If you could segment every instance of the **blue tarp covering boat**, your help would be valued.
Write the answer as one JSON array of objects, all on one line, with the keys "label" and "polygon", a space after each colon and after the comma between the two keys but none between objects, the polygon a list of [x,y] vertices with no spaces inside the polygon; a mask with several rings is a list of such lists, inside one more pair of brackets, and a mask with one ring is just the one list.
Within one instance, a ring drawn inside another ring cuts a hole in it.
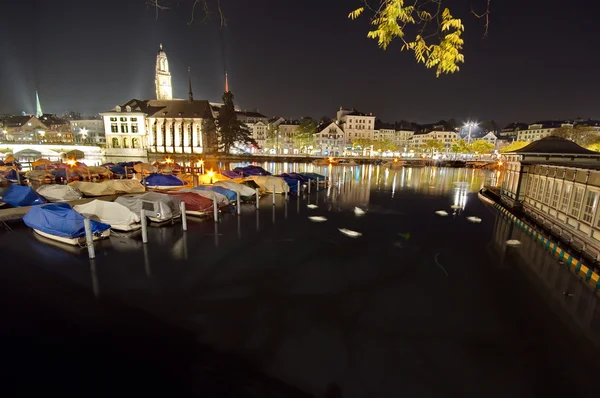
[{"label": "blue tarp covering boat", "polygon": [[19,180],[17,175],[18,171],[14,169],[10,169],[3,172],[3,176],[9,181],[13,182],[17,182]]},{"label": "blue tarp covering boat", "polygon": [[226,196],[229,201],[236,201],[237,199],[237,193],[234,191],[223,187],[217,186],[204,185],[200,185],[200,186],[194,188],[194,190],[199,190],[210,191],[222,194],[222,195]]},{"label": "blue tarp covering boat", "polygon": [[39,205],[47,202],[45,199],[36,193],[36,191],[31,188],[27,186],[13,185],[9,185],[1,197],[2,201],[12,206],[17,207]]},{"label": "blue tarp covering boat", "polygon": [[259,166],[255,166],[249,165],[251,166],[242,167],[238,167],[234,168],[233,172],[237,173],[243,176],[268,176],[272,174],[270,173],[263,168]]},{"label": "blue tarp covering boat", "polygon": [[326,179],[327,178],[323,175],[317,173],[311,172],[305,172],[303,173],[297,173],[300,175],[310,179],[311,180],[319,180],[319,182],[324,182]]},{"label": "blue tarp covering boat", "polygon": [[[65,238],[77,238],[85,236],[84,217],[71,208],[71,206],[65,203],[57,203],[32,208],[23,218],[24,223],[31,228],[55,236]],[[92,234],[99,234],[110,229],[109,225],[92,220],[91,221]]]},{"label": "blue tarp covering boat", "polygon": [[233,171],[227,170],[221,170],[220,173],[225,176],[230,178],[235,179],[242,177],[241,175]]},{"label": "blue tarp covering boat", "polygon": [[136,164],[143,163],[140,161],[132,161],[128,162],[121,162],[117,163],[118,166],[127,167],[131,168],[135,166]]},{"label": "blue tarp covering boat", "polygon": [[299,180],[302,186],[302,181],[297,178],[290,177],[288,174],[281,174],[283,175],[275,176],[283,179],[289,187],[290,188],[290,192],[297,192],[298,190],[298,182]]},{"label": "blue tarp covering boat", "polygon": [[122,166],[117,165],[115,166],[111,166],[109,167],[110,171],[116,175],[121,175],[125,176],[126,174],[126,169]]},{"label": "blue tarp covering boat", "polygon": [[309,182],[309,178],[297,173],[283,173],[278,177],[286,178],[292,180],[300,181],[302,185]]},{"label": "blue tarp covering boat", "polygon": [[186,183],[176,176],[167,174],[149,174],[144,180],[145,185],[151,187],[155,186],[168,187],[178,187],[186,185]]}]

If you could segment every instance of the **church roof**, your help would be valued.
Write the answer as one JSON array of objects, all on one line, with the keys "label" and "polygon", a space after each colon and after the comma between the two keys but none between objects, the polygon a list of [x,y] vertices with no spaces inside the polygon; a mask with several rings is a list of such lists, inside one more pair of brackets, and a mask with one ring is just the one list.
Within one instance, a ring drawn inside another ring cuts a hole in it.
[{"label": "church roof", "polygon": [[164,118],[204,118],[208,119],[212,118],[211,105],[207,100],[143,100],[133,99],[120,106],[122,112],[127,112],[128,105],[132,112],[140,112],[145,113],[147,117]]},{"label": "church roof", "polygon": [[549,136],[536,141],[535,141],[524,147],[518,150],[514,151],[514,153],[523,154],[558,154],[581,155],[591,155],[600,156],[600,153],[583,148],[574,142],[557,136]]}]

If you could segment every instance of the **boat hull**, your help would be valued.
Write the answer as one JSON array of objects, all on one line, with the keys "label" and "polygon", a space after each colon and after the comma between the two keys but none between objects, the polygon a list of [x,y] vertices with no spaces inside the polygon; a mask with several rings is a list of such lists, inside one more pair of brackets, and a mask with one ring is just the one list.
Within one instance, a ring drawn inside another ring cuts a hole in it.
[{"label": "boat hull", "polygon": [[[86,240],[85,237],[73,238],[62,237],[54,235],[35,229],[33,229],[35,233],[39,235],[48,239],[56,241],[62,243],[74,246],[78,246],[85,243]],[[110,234],[110,228],[97,237],[97,235],[93,236],[93,241],[95,241],[107,238]]]}]

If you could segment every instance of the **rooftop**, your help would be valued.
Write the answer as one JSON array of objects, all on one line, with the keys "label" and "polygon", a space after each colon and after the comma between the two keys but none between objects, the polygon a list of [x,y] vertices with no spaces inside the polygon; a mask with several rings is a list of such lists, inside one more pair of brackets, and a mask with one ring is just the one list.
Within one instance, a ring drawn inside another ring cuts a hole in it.
[{"label": "rooftop", "polygon": [[[211,106],[209,102],[205,100],[195,100],[191,101],[185,100],[143,100],[133,99],[120,106],[121,112],[127,112],[127,106],[129,106],[132,112],[140,112],[144,113],[149,117],[166,118],[164,117],[181,118],[212,118]],[[109,112],[119,111],[116,109]]]},{"label": "rooftop", "polygon": [[574,142],[557,136],[549,136],[536,141],[535,141],[524,147],[513,152],[519,154],[544,154],[577,155],[591,155],[600,157],[600,153],[583,148]]}]

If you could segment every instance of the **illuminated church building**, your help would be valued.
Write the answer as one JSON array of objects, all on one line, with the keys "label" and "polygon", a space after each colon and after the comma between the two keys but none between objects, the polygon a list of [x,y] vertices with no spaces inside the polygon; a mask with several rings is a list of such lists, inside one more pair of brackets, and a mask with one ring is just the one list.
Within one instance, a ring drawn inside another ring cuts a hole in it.
[{"label": "illuminated church building", "polygon": [[101,113],[104,120],[106,139],[106,156],[119,156],[144,157],[150,154],[187,154],[191,155],[213,152],[216,148],[216,130],[214,122],[218,108],[213,105],[206,100],[194,100],[190,76],[188,99],[173,99],[171,76],[167,57],[161,43],[156,60],[155,80],[156,100],[131,99],[123,104],[116,106],[113,110]]}]

